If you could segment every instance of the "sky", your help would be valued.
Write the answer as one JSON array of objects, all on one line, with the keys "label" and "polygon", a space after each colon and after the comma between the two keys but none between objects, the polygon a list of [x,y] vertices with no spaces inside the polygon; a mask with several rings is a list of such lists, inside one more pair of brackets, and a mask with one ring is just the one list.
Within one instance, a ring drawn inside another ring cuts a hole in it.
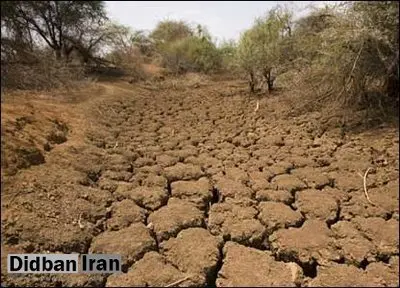
[{"label": "sky", "polygon": [[218,42],[224,39],[238,39],[243,31],[251,27],[256,17],[264,15],[267,11],[276,5],[288,3],[294,7],[295,16],[304,16],[307,12],[306,7],[312,3],[319,6],[329,1],[182,1],[113,1],[106,1],[107,12],[111,19],[128,26],[135,30],[152,30],[159,21],[168,19],[171,20],[184,20],[191,24],[200,24],[205,25]]}]

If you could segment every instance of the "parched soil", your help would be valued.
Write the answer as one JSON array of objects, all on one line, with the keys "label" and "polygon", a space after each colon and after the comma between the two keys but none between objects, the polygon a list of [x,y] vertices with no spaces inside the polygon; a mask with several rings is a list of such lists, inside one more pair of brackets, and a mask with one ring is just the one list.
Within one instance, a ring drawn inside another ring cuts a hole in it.
[{"label": "parched soil", "polygon": [[[199,78],[189,78],[131,85],[123,82],[99,83],[69,94],[15,95],[2,104],[2,212],[1,216],[2,286],[81,286],[94,287],[135,286],[289,286],[296,287],[323,286],[399,286],[399,135],[395,128],[383,127],[359,134],[344,133],[340,128],[322,129],[319,124],[324,115],[318,112],[296,117],[284,116],[285,104],[276,94],[261,98],[259,110],[255,112],[256,98],[247,96],[245,82],[215,80]],[[6,258],[8,253],[109,253],[122,255],[124,273],[111,275],[82,274],[78,275],[7,275]],[[366,200],[363,177],[369,167],[366,188],[372,204]]]}]

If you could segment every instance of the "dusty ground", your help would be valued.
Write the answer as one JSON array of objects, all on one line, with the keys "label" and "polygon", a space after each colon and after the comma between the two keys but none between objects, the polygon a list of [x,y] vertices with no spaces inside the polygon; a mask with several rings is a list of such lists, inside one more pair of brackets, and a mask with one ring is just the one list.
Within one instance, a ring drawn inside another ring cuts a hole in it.
[{"label": "dusty ground", "polygon": [[[233,81],[213,81],[192,76],[186,79],[147,84],[103,83],[92,85],[79,92],[15,95],[2,104],[2,243],[2,286],[165,286],[175,283],[182,286],[398,286],[399,260],[399,134],[395,128],[382,128],[360,134],[343,134],[339,128],[326,130],[320,128],[321,112],[298,117],[283,117],[284,105],[277,95],[261,99],[259,110],[255,113],[256,100],[244,95],[245,84]],[[11,276],[6,273],[6,255],[15,252],[114,253],[123,255],[125,273],[121,275],[45,275]],[[363,184],[364,172],[371,167],[367,179],[367,189],[374,206],[365,199]]]}]

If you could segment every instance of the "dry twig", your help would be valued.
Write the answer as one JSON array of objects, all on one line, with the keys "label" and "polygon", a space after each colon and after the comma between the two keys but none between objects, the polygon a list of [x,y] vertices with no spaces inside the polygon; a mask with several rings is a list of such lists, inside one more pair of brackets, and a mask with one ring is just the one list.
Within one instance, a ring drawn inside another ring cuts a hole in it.
[{"label": "dry twig", "polygon": [[375,204],[370,200],[367,190],[367,185],[366,181],[368,173],[369,172],[371,168],[368,168],[365,173],[363,177],[364,194],[365,194],[367,200],[371,205],[375,206]]},{"label": "dry twig", "polygon": [[104,116],[100,109],[97,107],[96,108],[96,109],[102,117],[103,116]]},{"label": "dry twig", "polygon": [[165,286],[166,287],[173,287],[191,278],[191,275],[187,276],[186,277],[176,281]]},{"label": "dry twig", "polygon": [[82,215],[82,213],[80,213],[78,220],[78,224],[80,228],[80,229],[84,229],[85,227],[85,225],[81,223]]},{"label": "dry twig", "polygon": [[346,81],[344,85],[342,90],[337,97],[337,99],[346,91],[347,93],[347,89],[346,86],[348,86],[349,85],[358,61],[360,57],[362,51],[364,47],[364,43],[363,43],[359,51],[353,64],[352,68]]},{"label": "dry twig", "polygon": [[257,112],[259,109],[259,103],[260,105],[259,100],[257,100],[256,107],[254,111],[255,112]]},{"label": "dry twig", "polygon": [[117,115],[116,111],[111,107],[109,107],[112,112],[116,115]]}]

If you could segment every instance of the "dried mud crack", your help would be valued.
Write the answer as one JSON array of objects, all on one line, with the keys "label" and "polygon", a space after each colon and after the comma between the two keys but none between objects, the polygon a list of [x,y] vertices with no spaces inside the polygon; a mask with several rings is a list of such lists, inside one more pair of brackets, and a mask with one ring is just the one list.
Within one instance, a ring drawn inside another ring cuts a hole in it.
[{"label": "dried mud crack", "polygon": [[[261,99],[258,111],[254,114],[255,100],[237,92],[228,98],[217,92],[226,87],[235,87],[241,92],[245,84],[232,81],[224,83],[209,81],[206,86],[193,90],[182,81],[180,90],[161,89],[154,91],[122,83],[97,84],[93,98],[71,107],[64,103],[70,113],[62,119],[53,120],[48,126],[41,124],[44,139],[52,149],[45,149],[40,139],[30,148],[33,154],[18,154],[19,168],[2,169],[2,286],[62,286],[97,287],[140,286],[203,286],[212,287],[235,286],[399,286],[399,224],[398,131],[391,129],[342,137],[340,130],[331,129],[317,135],[317,127],[308,128],[307,123],[318,122],[318,113],[289,118],[280,117],[281,102],[274,96]],[[117,275],[28,275],[13,277],[7,274],[5,257],[9,253],[88,253],[121,254],[124,261],[124,273]],[[39,133],[35,124],[43,120],[26,118],[26,110],[20,115],[10,115],[3,123],[5,141],[17,141],[19,136],[14,131]],[[371,166],[375,167],[368,175],[368,193],[374,206],[365,198],[362,178],[358,175]],[[9,154],[14,151],[10,143],[5,149]],[[372,165],[383,158],[385,165]]]}]

